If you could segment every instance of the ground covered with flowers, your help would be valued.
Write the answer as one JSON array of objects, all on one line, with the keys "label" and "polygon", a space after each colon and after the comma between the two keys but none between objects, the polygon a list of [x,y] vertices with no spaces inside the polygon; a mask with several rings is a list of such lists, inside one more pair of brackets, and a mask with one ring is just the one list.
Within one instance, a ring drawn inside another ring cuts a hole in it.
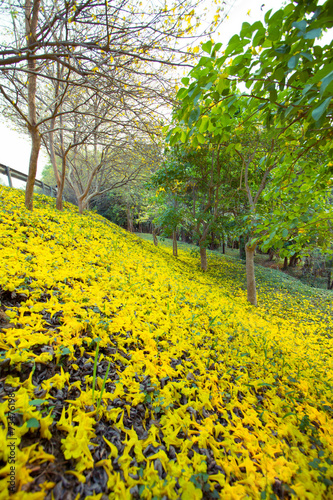
[{"label": "ground covered with flowers", "polygon": [[92,213],[78,215],[76,207],[66,204],[64,212],[56,212],[53,199],[36,195],[34,212],[25,210],[23,192],[0,186],[0,443],[0,499],[151,499],[272,499],[283,498],[318,499],[333,498],[333,357],[332,294],[322,292],[318,295],[269,280],[262,274],[259,280],[259,308],[248,305],[244,288],[244,264],[211,255],[209,272],[204,274],[199,270],[197,257],[182,251],[176,260],[166,248],[156,248]]}]

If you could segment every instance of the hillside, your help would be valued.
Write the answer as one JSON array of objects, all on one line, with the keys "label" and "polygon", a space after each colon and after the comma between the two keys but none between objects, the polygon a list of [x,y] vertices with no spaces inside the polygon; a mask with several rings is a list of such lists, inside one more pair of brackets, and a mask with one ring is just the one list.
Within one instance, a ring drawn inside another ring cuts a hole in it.
[{"label": "hillside", "polygon": [[331,293],[315,292],[291,279],[262,268],[259,272],[259,308],[248,306],[244,286],[244,267],[240,262],[211,255],[207,274],[199,270],[196,257],[182,250],[178,259],[172,257],[170,249],[157,248],[92,213],[78,215],[76,207],[66,203],[64,213],[54,210],[54,199],[36,194],[33,213],[24,208],[23,192],[0,186],[0,416],[1,450],[0,499],[131,499],[210,499],[275,498],[328,499],[333,498],[333,376],[332,371],[333,323]]}]

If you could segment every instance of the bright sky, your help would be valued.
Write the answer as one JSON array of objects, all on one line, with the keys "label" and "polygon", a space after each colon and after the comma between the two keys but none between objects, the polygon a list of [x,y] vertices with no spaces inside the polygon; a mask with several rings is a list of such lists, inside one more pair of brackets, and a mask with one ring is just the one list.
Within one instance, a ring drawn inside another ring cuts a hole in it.
[{"label": "bright sky", "polygon": [[[229,18],[224,21],[219,30],[220,35],[213,35],[214,42],[221,42],[225,44],[235,33],[239,33],[242,23],[245,21],[252,23],[258,20],[263,20],[265,12],[270,9],[277,10],[282,3],[282,0],[228,0],[229,7],[225,7]],[[0,121],[0,163],[20,171],[27,173],[30,153],[30,140],[28,135],[19,134],[13,130],[12,124]],[[44,166],[48,161],[48,155],[42,150],[39,158],[38,165],[37,178],[40,178]]]}]

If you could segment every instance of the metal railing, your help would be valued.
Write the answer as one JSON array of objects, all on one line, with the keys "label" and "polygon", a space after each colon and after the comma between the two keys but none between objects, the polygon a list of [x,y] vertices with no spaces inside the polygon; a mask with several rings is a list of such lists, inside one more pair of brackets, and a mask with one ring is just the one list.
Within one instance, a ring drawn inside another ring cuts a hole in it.
[{"label": "metal railing", "polygon": [[[22,181],[27,182],[28,178],[28,175],[11,168],[0,163],[0,174],[7,175],[9,188],[13,186],[12,178]],[[42,188],[43,194],[51,196],[56,197],[57,193],[57,189],[46,184],[42,181],[35,179],[35,186]]]}]

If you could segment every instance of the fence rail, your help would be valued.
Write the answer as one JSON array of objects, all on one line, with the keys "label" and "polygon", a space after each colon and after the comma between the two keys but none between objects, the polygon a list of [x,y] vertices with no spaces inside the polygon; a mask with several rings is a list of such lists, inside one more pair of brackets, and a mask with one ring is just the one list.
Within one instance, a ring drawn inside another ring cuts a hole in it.
[{"label": "fence rail", "polygon": [[[0,163],[0,174],[7,175],[8,181],[8,185],[13,188],[12,178],[26,182],[28,181],[28,176],[25,174]],[[44,183],[45,182],[35,179],[35,186],[42,188],[43,194],[52,196],[56,197],[57,193],[57,189]]]}]

